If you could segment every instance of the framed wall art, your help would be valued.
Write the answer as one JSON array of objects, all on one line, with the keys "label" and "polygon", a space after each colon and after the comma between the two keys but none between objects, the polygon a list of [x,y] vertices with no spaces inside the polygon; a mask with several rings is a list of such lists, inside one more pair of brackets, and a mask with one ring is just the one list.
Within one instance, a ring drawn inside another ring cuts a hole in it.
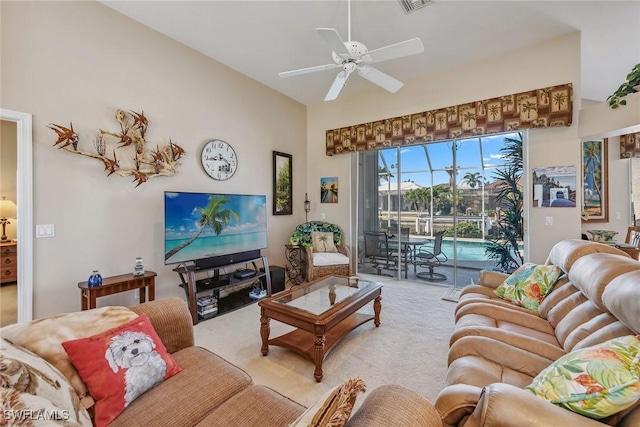
[{"label": "framed wall art", "polygon": [[582,142],[582,173],[583,197],[582,218],[584,222],[608,222],[608,141],[605,137],[604,139],[585,141]]},{"label": "framed wall art", "polygon": [[292,155],[280,152],[273,151],[273,215],[292,215]]},{"label": "framed wall art", "polygon": [[321,179],[320,191],[321,193],[321,203],[338,203],[338,177],[325,177]]},{"label": "framed wall art", "polygon": [[533,175],[532,179],[533,185],[533,195],[532,199],[534,208],[557,208],[576,207],[576,165],[567,165],[565,166],[556,166],[537,168],[533,168]]}]

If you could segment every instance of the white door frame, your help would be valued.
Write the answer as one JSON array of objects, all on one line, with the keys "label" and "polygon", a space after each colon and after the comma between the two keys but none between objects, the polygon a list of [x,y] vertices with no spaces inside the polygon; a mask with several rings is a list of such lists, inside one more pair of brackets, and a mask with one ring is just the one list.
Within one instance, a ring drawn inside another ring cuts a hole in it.
[{"label": "white door frame", "polygon": [[17,211],[18,267],[18,280],[17,299],[18,304],[17,319],[18,323],[30,321],[33,317],[33,196],[32,119],[31,114],[4,109],[0,109],[0,119],[17,123],[17,129]]}]

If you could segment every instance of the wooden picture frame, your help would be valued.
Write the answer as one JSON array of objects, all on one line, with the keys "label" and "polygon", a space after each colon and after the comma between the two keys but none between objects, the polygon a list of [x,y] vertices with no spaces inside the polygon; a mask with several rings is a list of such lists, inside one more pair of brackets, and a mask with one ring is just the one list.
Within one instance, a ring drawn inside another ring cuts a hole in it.
[{"label": "wooden picture frame", "polygon": [[582,173],[583,195],[582,222],[609,222],[608,195],[608,138],[603,139],[586,141],[582,141]]},{"label": "wooden picture frame", "polygon": [[280,152],[273,151],[273,215],[292,215],[292,155]]}]

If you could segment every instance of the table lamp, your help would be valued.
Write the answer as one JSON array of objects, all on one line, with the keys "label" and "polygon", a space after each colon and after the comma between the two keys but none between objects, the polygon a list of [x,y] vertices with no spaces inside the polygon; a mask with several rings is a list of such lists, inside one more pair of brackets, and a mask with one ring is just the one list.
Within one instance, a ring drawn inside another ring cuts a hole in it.
[{"label": "table lamp", "polygon": [[6,225],[10,223],[9,218],[16,218],[17,206],[12,200],[8,200],[3,196],[1,201],[0,199],[0,223],[2,226],[2,235],[0,238],[0,242],[10,242],[10,239],[7,238],[6,231]]}]

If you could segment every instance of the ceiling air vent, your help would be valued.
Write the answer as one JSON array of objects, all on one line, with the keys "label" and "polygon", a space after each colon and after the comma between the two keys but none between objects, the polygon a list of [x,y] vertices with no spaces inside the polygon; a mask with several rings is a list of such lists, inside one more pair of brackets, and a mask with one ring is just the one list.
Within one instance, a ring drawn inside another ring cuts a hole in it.
[{"label": "ceiling air vent", "polygon": [[411,13],[425,6],[432,4],[434,0],[399,0],[406,14],[407,13]]}]

